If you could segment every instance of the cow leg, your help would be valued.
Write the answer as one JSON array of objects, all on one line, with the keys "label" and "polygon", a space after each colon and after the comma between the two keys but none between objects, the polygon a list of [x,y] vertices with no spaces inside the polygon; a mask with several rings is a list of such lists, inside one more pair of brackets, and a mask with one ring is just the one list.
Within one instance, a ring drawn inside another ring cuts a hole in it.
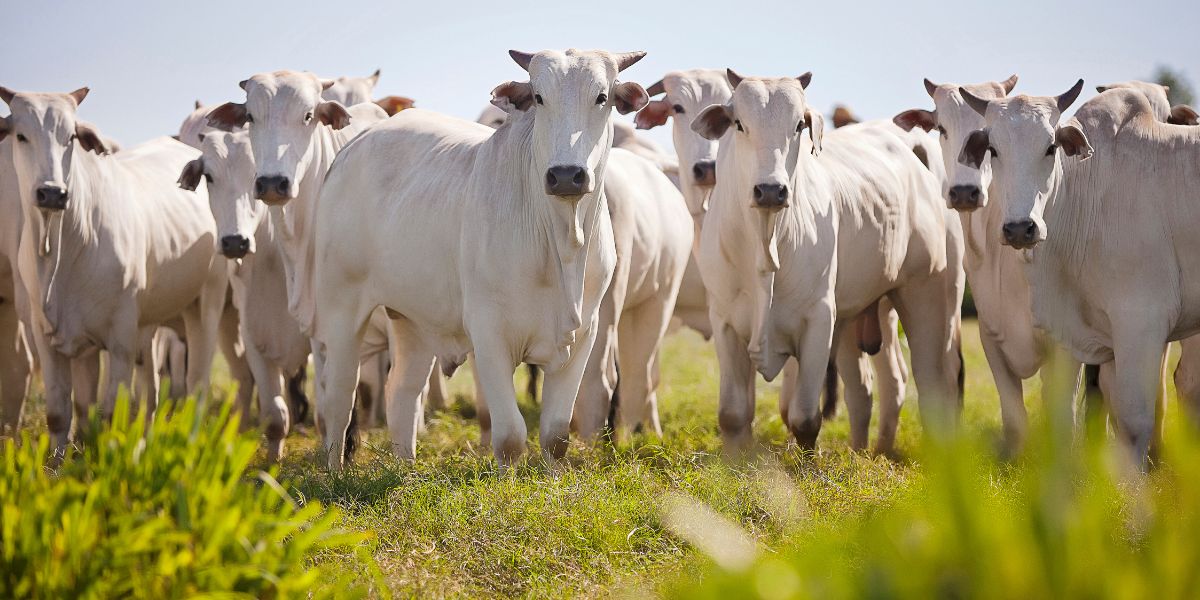
[{"label": "cow leg", "polygon": [[876,374],[879,409],[878,438],[875,446],[875,453],[887,455],[894,452],[900,412],[905,396],[908,376],[897,328],[899,318],[886,299],[879,310],[887,312],[882,320],[882,339],[881,352],[870,358]]},{"label": "cow leg", "polygon": [[989,368],[992,373],[999,397],[1004,438],[1005,453],[1010,456],[1015,456],[1023,446],[1028,426],[1028,419],[1023,394],[1023,382],[1019,375],[1010,367],[998,341],[981,326],[980,333],[981,342]]},{"label": "cow leg", "polygon": [[[69,370],[70,388],[68,395],[73,391],[74,401],[73,405],[75,418],[75,438],[78,442],[82,437],[87,425],[92,407],[96,405],[98,395],[100,388],[100,379],[101,373],[100,362],[102,351],[94,350],[70,360],[64,366]],[[43,378],[46,375],[43,369]]]},{"label": "cow leg", "polygon": [[415,460],[417,437],[423,423],[422,397],[429,383],[435,362],[433,352],[428,348],[412,323],[407,319],[402,317],[389,320],[391,352],[391,368],[388,378],[388,391],[386,399],[387,423],[393,451],[399,457],[406,460]]},{"label": "cow leg", "polygon": [[359,351],[368,321],[369,311],[361,311],[355,315],[353,305],[348,310],[344,305],[335,307],[322,315],[327,323],[323,343],[317,344],[324,358],[320,378],[320,394],[317,398],[317,410],[324,435],[328,466],[331,471],[341,471],[346,459],[346,437],[354,407],[354,395],[358,382],[360,362]]},{"label": "cow leg", "polygon": [[185,329],[189,347],[188,355],[187,382],[188,393],[204,399],[208,398],[211,392],[210,386],[211,368],[216,346],[227,294],[228,282],[225,260],[219,258],[214,260],[209,276],[196,302],[183,313]]},{"label": "cow leg", "polygon": [[[278,462],[284,454],[284,440],[288,432],[290,421],[289,409],[282,393],[283,373],[279,366],[271,363],[251,344],[246,344],[244,355],[247,366],[251,371],[257,388],[259,403],[259,418],[265,429],[267,458],[271,462]],[[248,416],[247,411],[243,410],[243,420]]]},{"label": "cow leg", "polygon": [[1134,462],[1143,471],[1147,470],[1150,445],[1153,439],[1156,420],[1156,398],[1159,388],[1161,362],[1166,332],[1135,317],[1143,311],[1132,308],[1114,315],[1113,345],[1115,368],[1114,375],[1115,389],[1110,405],[1118,436],[1130,452]]},{"label": "cow leg", "polygon": [[491,419],[485,394],[476,367],[476,361],[473,356],[470,362],[470,366],[472,373],[473,384],[475,389],[474,400],[476,411],[476,417],[479,423],[480,429],[480,444],[484,447],[491,447]]},{"label": "cow leg", "polygon": [[844,382],[844,396],[849,422],[849,437],[851,450],[860,451],[867,449],[872,408],[871,392],[873,387],[872,375],[867,356],[859,347],[859,335],[857,323],[848,323],[846,327],[838,327],[833,339],[837,370]]},{"label": "cow leg", "polygon": [[104,422],[111,422],[114,414],[116,401],[123,387],[131,399],[130,403],[131,413],[133,408],[132,397],[132,382],[134,366],[134,350],[130,347],[137,344],[114,344],[107,349],[109,358],[108,365],[107,386],[100,405],[101,416]]},{"label": "cow leg", "polygon": [[[611,404],[617,383],[610,374],[609,363],[615,360],[619,343],[623,343],[624,339],[618,340],[617,322],[629,315],[618,315],[611,292],[603,297],[599,311],[594,345],[589,356],[580,385],[573,418],[576,431],[581,439],[589,443],[595,442],[603,432],[606,427]],[[536,372],[529,375],[534,378],[536,385]]]},{"label": "cow leg", "polygon": [[485,330],[477,333],[469,331],[474,347],[476,385],[486,404],[487,412],[490,417],[491,441],[494,455],[503,469],[509,467],[523,454],[526,445],[527,433],[526,425],[518,407],[512,379],[518,360],[513,356],[503,337],[496,332]]},{"label": "cow leg", "polygon": [[138,332],[138,348],[135,355],[135,370],[137,381],[136,397],[145,407],[145,418],[147,423],[152,422],[158,403],[160,383],[158,365],[154,351],[154,341],[157,327],[145,327]]},{"label": "cow leg", "polygon": [[[790,399],[786,423],[801,449],[808,451],[815,450],[818,435],[823,421],[821,413],[820,398],[823,385],[823,378],[828,366],[832,349],[834,330],[833,314],[831,310],[809,317],[798,347],[799,377],[796,391]],[[844,381],[851,381],[843,376]]]},{"label": "cow leg", "polygon": [[669,298],[655,299],[644,302],[630,310],[625,311],[618,326],[618,363],[621,368],[621,376],[618,383],[621,400],[619,408],[618,432],[627,433],[639,424],[648,425],[654,435],[661,437],[662,433],[657,408],[655,371],[660,344],[670,322],[673,302],[666,302]]},{"label": "cow leg", "polygon": [[[752,430],[755,405],[755,372],[748,349],[747,342],[741,339],[731,325],[722,320],[715,314],[710,314],[710,320],[713,326],[713,337],[719,365],[720,379],[718,422],[725,447],[732,452],[743,452],[749,449],[753,441]],[[789,397],[787,410],[791,411],[791,401]]]},{"label": "cow leg", "polygon": [[960,367],[953,328],[957,307],[952,306],[945,293],[946,284],[937,276],[907,285],[892,292],[892,300],[904,325],[911,351],[911,365],[918,390],[921,416],[927,434],[940,435],[952,432],[956,427],[959,410],[957,399],[957,375]]},{"label": "cow leg", "polygon": [[240,317],[230,297],[221,312],[218,333],[218,346],[228,366],[231,378],[237,383],[236,405],[242,409],[244,423],[251,418],[249,409],[252,404],[255,387],[255,377],[245,355],[247,346],[243,341],[240,329]]},{"label": "cow leg", "polygon": [[16,432],[19,427],[32,367],[32,358],[28,352],[18,314],[16,304],[9,298],[2,298],[0,302],[0,435]]},{"label": "cow leg", "polygon": [[442,411],[446,409],[449,403],[449,395],[446,386],[445,380],[440,371],[440,365],[436,363],[431,371],[428,381],[425,405],[427,409],[431,410]]},{"label": "cow leg", "polygon": [[358,399],[356,403],[356,409],[363,415],[362,423],[365,428],[374,428],[386,424],[385,390],[387,377],[387,370],[384,365],[386,353],[378,352],[361,359],[359,383],[357,387]]},{"label": "cow leg", "polygon": [[1050,423],[1054,441],[1073,439],[1075,432],[1075,400],[1082,364],[1074,358],[1066,348],[1055,343],[1047,354],[1047,359],[1041,367],[1040,372],[1043,383],[1042,395],[1045,413]]},{"label": "cow leg", "polygon": [[52,347],[48,338],[40,327],[35,325],[33,335],[35,347],[39,355],[45,392],[46,418],[51,447],[56,456],[62,456],[70,440],[72,420],[71,373],[71,361]]},{"label": "cow leg", "polygon": [[542,407],[540,418],[540,444],[545,458],[553,463],[565,455],[569,442],[570,422],[576,399],[580,389],[580,385],[597,337],[598,319],[592,319],[589,323],[585,323],[585,335],[577,339],[565,364],[554,370],[544,368]]},{"label": "cow leg", "polygon": [[1200,335],[1180,340],[1181,352],[1179,362],[1174,373],[1174,380],[1179,401],[1184,408],[1193,426],[1200,427]]},{"label": "cow leg", "polygon": [[[787,413],[790,400],[796,392],[799,376],[799,365],[795,357],[789,357],[786,362],[782,372],[782,378],[778,402],[781,419],[785,426],[788,421],[788,417]],[[836,374],[836,366],[832,364],[827,365],[827,377],[830,370]],[[833,418],[825,415],[823,409],[823,418]],[[826,393],[828,393],[829,386],[827,382],[826,387]],[[826,398],[826,407],[828,402]]]}]

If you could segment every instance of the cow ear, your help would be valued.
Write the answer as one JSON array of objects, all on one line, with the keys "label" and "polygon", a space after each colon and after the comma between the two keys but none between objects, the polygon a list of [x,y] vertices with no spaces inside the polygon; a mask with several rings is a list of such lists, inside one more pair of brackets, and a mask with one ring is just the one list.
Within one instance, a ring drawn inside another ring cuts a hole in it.
[{"label": "cow ear", "polygon": [[806,126],[809,132],[810,139],[812,143],[812,148],[811,152],[813,156],[819,156],[822,150],[824,121],[823,117],[819,112],[815,111],[810,108],[805,113]]},{"label": "cow ear", "polygon": [[981,129],[972,132],[968,137],[958,158],[959,163],[979,169],[981,165],[990,145],[989,134],[987,129]]},{"label": "cow ear", "polygon": [[319,121],[335,130],[339,130],[350,124],[351,116],[343,105],[335,101],[324,101],[317,105],[315,115]]},{"label": "cow ear", "polygon": [[511,81],[495,87],[492,91],[491,103],[495,106],[510,114],[514,111],[527,111],[534,102],[532,87],[529,82],[521,82]]},{"label": "cow ear", "polygon": [[3,141],[7,136],[9,132],[10,126],[8,117],[0,117],[0,141]]},{"label": "cow ear", "polygon": [[1077,156],[1081,160],[1086,160],[1094,154],[1094,151],[1081,128],[1073,122],[1058,127],[1055,133],[1055,141],[1067,156]]},{"label": "cow ear", "polygon": [[324,91],[336,84],[336,80],[330,79],[326,79],[324,80],[320,80],[319,82],[321,86],[321,90]]},{"label": "cow ear", "polygon": [[82,87],[68,94],[74,101],[77,106],[85,99],[90,91],[88,87]]},{"label": "cow ear", "polygon": [[619,82],[614,87],[614,104],[617,110],[621,114],[628,114],[642,109],[649,103],[649,96],[644,88],[639,84],[635,82]]},{"label": "cow ear", "polygon": [[1168,123],[1183,125],[1200,125],[1200,116],[1195,109],[1185,104],[1180,104],[1172,107]]},{"label": "cow ear", "polygon": [[726,132],[733,122],[730,109],[724,105],[711,105],[700,112],[692,123],[691,128],[697,133],[708,140],[719,140]]},{"label": "cow ear", "polygon": [[178,180],[178,184],[180,188],[194,192],[197,188],[203,175],[204,165],[202,156],[186,163]]},{"label": "cow ear", "polygon": [[227,102],[210,111],[207,116],[207,125],[226,131],[235,131],[245,126],[249,120],[249,116],[245,104],[231,102]]},{"label": "cow ear", "polygon": [[635,117],[636,128],[643,130],[666,124],[671,112],[671,106],[667,100],[656,100],[648,103]]},{"label": "cow ear", "polygon": [[898,114],[893,118],[893,122],[898,126],[906,131],[910,131],[915,127],[919,127],[928,132],[937,126],[937,121],[935,112],[921,109],[910,109]]},{"label": "cow ear", "polygon": [[76,139],[84,150],[93,152],[97,154],[108,154],[112,151],[104,141],[96,130],[89,125],[77,121],[75,131]]},{"label": "cow ear", "polygon": [[411,108],[415,105],[415,100],[405,97],[392,95],[376,100],[375,103],[379,106],[390,116],[394,115],[402,110]]}]

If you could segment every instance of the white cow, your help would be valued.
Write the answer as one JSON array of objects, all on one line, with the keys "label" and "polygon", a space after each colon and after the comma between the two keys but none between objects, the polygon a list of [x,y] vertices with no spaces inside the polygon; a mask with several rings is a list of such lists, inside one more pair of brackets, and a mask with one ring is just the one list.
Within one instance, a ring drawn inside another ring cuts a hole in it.
[{"label": "white cow", "polygon": [[[818,400],[835,333],[866,311],[878,311],[877,302],[887,295],[898,310],[912,349],[912,362],[927,428],[940,432],[949,427],[955,414],[958,369],[955,290],[960,267],[949,249],[944,213],[937,200],[937,180],[900,137],[879,127],[849,127],[823,135],[823,117],[807,105],[804,90],[812,75],[780,79],[742,78],[730,70],[727,75],[734,90],[730,102],[707,107],[695,117],[691,128],[711,140],[721,140],[717,163],[717,181],[701,235],[699,261],[709,298],[721,372],[720,427],[728,445],[742,448],[750,442],[754,402],[754,369],[771,381],[790,357],[797,357],[800,371],[797,389],[784,407],[784,420],[802,447],[814,448],[821,421]],[[855,406],[847,399],[852,421],[870,406]],[[807,129],[811,145],[800,137]]]},{"label": "white cow", "polygon": [[[614,120],[614,145],[606,171],[604,189],[613,229],[617,259],[613,280],[601,304],[596,343],[585,370],[573,416],[574,429],[584,439],[595,439],[607,424],[614,391],[619,400],[616,416],[617,432],[622,435],[643,424],[653,433],[662,435],[655,392],[659,379],[659,346],[673,312],[686,265],[691,262],[692,232],[686,204],[674,183],[667,177],[664,164],[671,161],[654,145],[637,137],[631,125]],[[485,109],[479,121],[488,124],[496,122]],[[616,365],[620,366],[620,378],[616,378]],[[508,114],[489,104],[506,118]]]},{"label": "white cow", "polygon": [[[317,195],[336,154],[355,135],[386,117],[386,112],[372,103],[361,103],[347,108],[338,102],[323,100],[320,93],[334,85],[333,80],[322,80],[310,73],[279,71],[257,74],[240,83],[247,96],[246,103],[225,103],[209,113],[209,124],[227,130],[237,130],[247,125],[256,171],[253,195],[270,206],[271,223],[283,251],[289,311],[298,318],[301,305],[311,302],[308,287],[296,283],[296,274],[310,268]],[[363,359],[388,349],[387,335],[382,327],[387,318],[380,314],[374,318],[370,330],[371,346],[364,349]],[[324,358],[318,347],[313,346],[313,356],[317,374],[317,392],[320,397],[321,373]]]},{"label": "white cow", "polygon": [[1111,89],[1131,89],[1141,92],[1150,103],[1156,118],[1160,121],[1172,124],[1189,125],[1200,125],[1200,115],[1190,106],[1183,104],[1171,106],[1168,95],[1169,87],[1161,84],[1133,80],[1111,84],[1096,86],[1097,92],[1102,93]]},{"label": "white cow", "polygon": [[[695,116],[708,106],[727,103],[733,92],[724,71],[704,69],[670,72],[647,89],[651,96],[662,94],[662,99],[652,101],[635,117],[638,128],[649,129],[672,121],[672,135],[679,162],[687,167],[679,181],[694,222],[696,245],[716,178],[715,170],[718,141],[704,138],[690,128]],[[885,299],[876,317],[888,325],[882,328],[872,319],[873,329],[878,330],[880,351],[872,359],[879,378],[882,411],[878,449],[885,452],[891,449],[907,379],[907,374],[896,329],[897,317]],[[705,292],[694,253],[686,271],[675,313],[688,325],[701,331],[707,340],[712,335]],[[872,382],[870,369],[854,349],[862,347],[856,326],[846,329],[839,347],[846,346],[841,367],[847,383],[846,395],[854,397],[848,401],[861,403],[865,397],[868,406]],[[825,417],[832,417],[836,411],[838,371],[831,364],[826,375]],[[868,413],[855,415],[861,421],[852,425],[851,444],[857,448],[865,447],[870,417]],[[787,398],[793,395],[798,377],[797,363],[791,361],[785,371],[780,400],[782,409]]]},{"label": "white cow", "polygon": [[[188,391],[207,393],[209,371],[227,283],[224,266],[215,259],[215,227],[203,196],[174,187],[175,172],[196,155],[194,150],[166,137],[110,156],[95,130],[76,121],[76,106],[87,95],[87,87],[68,94],[16,93],[0,87],[0,96],[12,111],[6,131],[16,139],[13,154],[25,220],[21,246],[21,273],[36,273],[37,290],[30,290],[40,308],[38,336],[62,356],[77,357],[97,348],[109,351],[109,377],[100,411],[110,416],[120,385],[130,386],[136,362],[139,369],[139,389],[152,410],[157,399],[157,373],[153,363],[152,339],[156,326],[182,314],[190,341]],[[52,429],[56,445],[65,442],[65,432]],[[65,407],[57,406],[55,414],[65,414]]]},{"label": "white cow", "polygon": [[22,321],[27,321],[28,310],[25,291],[17,279],[17,258],[22,224],[19,192],[12,163],[12,140],[0,141],[0,208],[8,217],[0,221],[0,435],[15,435],[20,422],[33,364]]},{"label": "white cow", "polygon": [[[210,208],[216,221],[221,254],[228,258],[233,299],[240,316],[240,333],[245,345],[245,357],[257,383],[261,420],[265,420],[264,426],[269,460],[276,461],[282,456],[284,440],[290,424],[288,404],[283,399],[284,381],[297,377],[308,366],[309,342],[295,321],[283,310],[287,302],[282,253],[272,227],[266,206],[251,197],[255,168],[247,132],[230,133],[217,131],[204,136],[201,156],[185,165],[179,180],[181,188],[194,190],[206,179]],[[249,405],[241,405],[243,414],[249,415]]]},{"label": "white cow", "polygon": [[[528,82],[508,82],[493,89],[493,101],[511,113],[507,123],[494,132],[480,125],[417,109],[407,110],[364,133],[345,148],[330,173],[318,207],[315,266],[311,286],[317,298],[309,313],[314,334],[329,351],[320,410],[334,432],[346,425],[356,374],[351,360],[366,319],[378,305],[388,308],[394,337],[404,352],[393,352],[393,395],[388,418],[394,450],[402,457],[414,456],[416,402],[436,356],[449,371],[472,352],[490,414],[494,454],[504,466],[524,452],[526,432],[512,386],[512,371],[520,361],[541,365],[546,372],[541,420],[541,446],[548,457],[556,459],[565,453],[573,405],[597,332],[597,312],[615,266],[612,227],[601,191],[612,141],[611,107],[627,113],[643,107],[648,98],[639,84],[616,81],[618,73],[645,55],[570,50],[509,54],[531,75]],[[325,436],[332,468],[340,467],[339,435]]]},{"label": "white cow", "polygon": [[990,152],[994,175],[993,192],[1007,209],[998,225],[1006,244],[1028,251],[1026,270],[1033,292],[1033,311],[1038,325],[1049,331],[1080,360],[1093,365],[1114,361],[1115,382],[1107,399],[1119,436],[1143,469],[1155,430],[1155,405],[1165,344],[1200,332],[1200,275],[1184,257],[1195,256],[1200,246],[1192,233],[1200,222],[1200,205],[1188,198],[1197,183],[1191,168],[1200,158],[1200,129],[1159,122],[1147,95],[1132,89],[1112,89],[1089,101],[1068,121],[1060,125],[1061,116],[1079,94],[1083,80],[1058,97],[1016,97],[989,101],[960,89],[966,103],[984,116],[986,127],[970,134],[960,160],[976,165]]}]

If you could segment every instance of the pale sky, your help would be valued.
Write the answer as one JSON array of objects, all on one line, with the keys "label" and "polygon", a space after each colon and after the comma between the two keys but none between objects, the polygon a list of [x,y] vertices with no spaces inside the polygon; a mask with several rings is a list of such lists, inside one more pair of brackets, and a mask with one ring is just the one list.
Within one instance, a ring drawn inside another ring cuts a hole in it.
[{"label": "pale sky", "polygon": [[[835,103],[845,103],[863,118],[887,118],[903,109],[931,106],[920,80],[975,82],[1021,75],[1016,92],[1043,95],[1062,93],[1079,77],[1086,79],[1085,100],[1098,84],[1149,76],[1159,63],[1180,69],[1195,84],[1200,84],[1200,36],[1196,35],[1200,1],[1165,2],[1014,0],[986,3],[915,0],[851,2],[542,2],[362,2],[355,0],[276,2],[213,0],[156,2],[45,0],[8,4],[4,10],[4,50],[0,57],[0,84],[21,91],[69,91],[86,84],[92,88],[80,114],[127,147],[155,136],[173,134],[197,98],[206,104],[245,99],[236,83],[256,72],[284,69],[310,70],[322,76],[363,75],[382,68],[377,95],[399,94],[415,98],[419,107],[474,119],[496,84],[525,75],[507,56],[507,49],[598,48],[616,51],[645,50],[649,55],[622,76],[648,86],[670,70],[700,67],[731,67],[744,75],[782,76],[814,71],[808,99],[827,113]],[[652,137],[669,148],[669,133],[660,127]]]}]

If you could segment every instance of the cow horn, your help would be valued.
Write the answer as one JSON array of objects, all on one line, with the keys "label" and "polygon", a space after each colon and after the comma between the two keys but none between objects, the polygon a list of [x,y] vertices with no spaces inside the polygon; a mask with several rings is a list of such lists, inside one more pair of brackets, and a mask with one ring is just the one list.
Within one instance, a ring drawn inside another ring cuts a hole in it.
[{"label": "cow horn", "polygon": [[929,79],[925,77],[924,83],[925,88],[928,94],[931,98],[934,97],[936,90],[938,86]]},{"label": "cow horn", "polygon": [[1013,74],[1008,78],[1000,83],[1004,90],[1005,95],[1010,94],[1015,87],[1018,81],[1018,74]]},{"label": "cow horn", "polygon": [[1065,112],[1077,98],[1081,91],[1084,84],[1084,79],[1079,79],[1075,85],[1066,92],[1056,97],[1056,101],[1057,107],[1060,112]]},{"label": "cow horn", "polygon": [[615,55],[618,67],[618,73],[633,65],[643,58],[647,54],[643,51],[637,51],[633,52],[621,53]]},{"label": "cow horn", "polygon": [[978,98],[961,86],[958,90],[966,102],[966,103],[980,115],[985,116],[989,101],[984,99]]},{"label": "cow horn", "polygon": [[809,71],[804,73],[797,77],[797,80],[800,82],[803,89],[806,89],[811,82],[812,78],[812,73],[813,72]]},{"label": "cow horn", "polygon": [[5,103],[10,104],[15,96],[15,92],[7,87],[0,86],[0,97]]},{"label": "cow horn", "polygon": [[78,89],[68,94],[74,101],[77,106],[86,98],[90,90],[89,88],[85,86]]},{"label": "cow horn", "polygon": [[509,54],[512,59],[525,70],[528,71],[530,63],[534,55],[531,53],[522,52],[517,50],[509,50]]},{"label": "cow horn", "polygon": [[647,88],[647,94],[652,97],[666,92],[664,86],[662,78]]}]

